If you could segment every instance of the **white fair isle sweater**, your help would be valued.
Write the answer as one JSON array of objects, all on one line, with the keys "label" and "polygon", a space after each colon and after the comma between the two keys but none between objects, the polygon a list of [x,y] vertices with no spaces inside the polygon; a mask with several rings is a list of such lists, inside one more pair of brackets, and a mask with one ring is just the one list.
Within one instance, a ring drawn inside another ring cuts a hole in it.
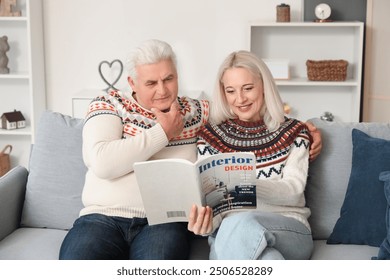
[{"label": "white fair isle sweater", "polygon": [[[297,219],[310,229],[307,219],[310,215],[310,210],[305,205],[304,192],[308,173],[309,153],[311,138],[306,126],[302,122],[292,119],[287,119],[276,131],[270,132],[262,121],[256,122],[245,122],[237,120],[228,120],[218,125],[208,124],[200,130],[198,144],[198,156],[202,157],[225,152],[253,152],[256,156],[257,183],[256,187],[257,203],[257,211],[263,211],[276,213]],[[220,225],[223,217],[218,217],[212,221],[214,230]]]},{"label": "white fair isle sweater", "polygon": [[199,129],[207,122],[209,111],[209,105],[207,101],[199,101],[184,97],[177,97],[185,122],[185,127],[180,136],[169,142],[160,124],[156,122],[154,114],[150,111],[143,108],[137,103],[130,93],[124,93],[117,91],[113,91],[106,95],[95,98],[90,105],[85,121],[83,132],[83,158],[88,169],[82,196],[84,206],[79,215],[98,213],[111,216],[116,216],[128,218],[138,217],[142,218],[146,217],[144,208],[133,169],[134,162],[153,159],[172,158],[182,158],[192,161],[196,161],[196,135]]}]

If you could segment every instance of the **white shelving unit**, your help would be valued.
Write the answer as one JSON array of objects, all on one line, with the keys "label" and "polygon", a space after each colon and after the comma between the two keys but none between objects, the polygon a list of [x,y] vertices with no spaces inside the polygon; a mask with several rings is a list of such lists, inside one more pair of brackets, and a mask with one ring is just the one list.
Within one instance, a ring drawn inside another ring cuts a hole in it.
[{"label": "white shelving unit", "polygon": [[[277,80],[276,82],[283,99],[292,108],[290,116],[301,120],[305,120],[315,117],[320,117],[325,112],[331,112],[334,116],[336,121],[360,121],[360,112],[362,81],[364,26],[363,22],[329,22],[325,23],[307,22],[291,22],[285,23],[263,22],[250,22],[249,35],[250,40],[248,49],[253,52],[261,58],[269,60],[289,60],[290,80]],[[306,59],[319,60],[330,60],[344,59],[348,61],[347,80],[342,82],[332,81],[309,81],[307,77]]]},{"label": "white shelving unit", "polygon": [[72,116],[76,118],[84,118],[87,113],[88,107],[93,98],[98,97],[96,96],[105,94],[105,90],[93,89],[84,89],[79,92],[72,97]]},{"label": "white shelving unit", "polygon": [[10,49],[6,54],[9,60],[8,66],[10,74],[0,74],[0,117],[3,113],[15,110],[21,111],[26,120],[26,127],[18,129],[8,130],[0,128],[0,149],[10,143],[13,147],[11,154],[11,166],[22,165],[28,167],[28,162],[31,144],[34,143],[34,136],[37,122],[41,114],[46,109],[45,77],[44,68],[44,51],[43,36],[42,13],[42,0],[18,0],[16,10],[20,10],[23,14],[19,17],[0,17],[0,36],[7,35]]}]

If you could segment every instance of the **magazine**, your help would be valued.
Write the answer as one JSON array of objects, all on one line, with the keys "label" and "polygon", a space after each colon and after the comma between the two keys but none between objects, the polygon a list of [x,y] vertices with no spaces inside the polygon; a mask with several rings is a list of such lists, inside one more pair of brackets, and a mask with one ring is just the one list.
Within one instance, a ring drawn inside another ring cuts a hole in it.
[{"label": "magazine", "polygon": [[143,201],[148,221],[150,225],[173,222],[187,222],[192,204],[212,207],[213,217],[226,211],[237,210],[249,210],[256,209],[256,159],[253,153],[241,153],[223,153],[203,158],[194,163],[183,159],[162,159],[134,163],[134,170]]}]

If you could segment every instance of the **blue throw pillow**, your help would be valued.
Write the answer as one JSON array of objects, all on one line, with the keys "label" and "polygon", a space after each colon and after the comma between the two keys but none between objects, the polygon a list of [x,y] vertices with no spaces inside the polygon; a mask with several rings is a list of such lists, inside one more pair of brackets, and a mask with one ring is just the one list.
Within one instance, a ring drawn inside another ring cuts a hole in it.
[{"label": "blue throw pillow", "polygon": [[[390,141],[372,137],[357,129],[352,129],[352,136],[353,149],[352,154],[352,168],[344,201],[340,212],[340,216],[335,225],[333,231],[327,241],[328,244],[362,244],[379,247],[383,241],[386,235],[386,229],[385,218],[387,206],[386,198],[383,194],[383,183],[378,180],[379,174],[383,171],[390,170]],[[332,174],[327,175],[332,177]]]},{"label": "blue throw pillow", "polygon": [[384,191],[387,202],[386,221],[385,219],[387,230],[387,235],[380,247],[377,259],[382,260],[390,260],[390,171],[386,171],[381,173],[379,179],[384,182]]}]

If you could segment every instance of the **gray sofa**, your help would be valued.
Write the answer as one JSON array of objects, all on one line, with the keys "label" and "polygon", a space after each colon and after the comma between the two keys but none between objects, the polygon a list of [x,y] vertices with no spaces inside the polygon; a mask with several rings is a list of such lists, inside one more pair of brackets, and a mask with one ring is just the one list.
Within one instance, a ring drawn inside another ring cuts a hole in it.
[{"label": "gray sofa", "polygon": [[[82,161],[81,148],[83,120],[48,111],[43,114],[37,129],[36,139],[31,152],[29,170],[18,165],[0,179],[0,259],[18,260],[39,259],[43,260],[57,259],[61,242],[82,208],[81,195],[86,169]],[[351,136],[352,128],[358,128],[375,137],[390,139],[390,128],[389,124],[369,123],[344,123],[328,122],[317,119],[312,119],[316,126],[323,132],[323,152],[311,165],[307,189],[307,203],[313,213],[310,218],[315,246],[311,259],[369,259],[378,254],[378,246],[346,244],[331,245],[326,243],[340,215],[340,210],[344,200],[351,170],[352,145]],[[207,259],[208,255],[207,239],[198,238],[193,241],[191,259]]]}]

